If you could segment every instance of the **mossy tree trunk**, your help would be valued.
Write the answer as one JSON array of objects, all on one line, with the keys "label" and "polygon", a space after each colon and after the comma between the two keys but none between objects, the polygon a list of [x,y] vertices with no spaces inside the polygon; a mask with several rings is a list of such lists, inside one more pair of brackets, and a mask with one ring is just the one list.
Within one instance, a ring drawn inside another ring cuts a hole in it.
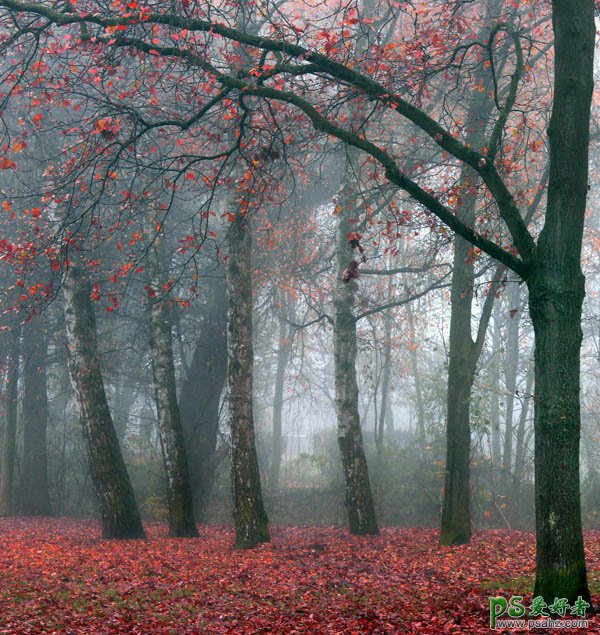
[{"label": "mossy tree trunk", "polygon": [[195,522],[191,486],[177,395],[172,338],[172,312],[169,298],[164,296],[164,278],[162,274],[164,266],[161,241],[163,237],[159,237],[150,255],[153,274],[152,285],[155,295],[151,300],[150,313],[150,341],[155,399],[157,412],[159,436],[167,484],[167,501],[169,517],[169,536],[174,537],[196,537],[198,534]]},{"label": "mossy tree trunk", "polygon": [[6,336],[9,340],[7,347],[8,351],[6,361],[6,377],[4,389],[4,421],[0,461],[0,516],[8,516],[14,514],[14,489],[16,454],[19,365],[21,326],[15,320]]},{"label": "mossy tree trunk", "polygon": [[357,284],[354,278],[344,281],[344,273],[355,258],[355,254],[349,243],[349,236],[354,230],[349,220],[353,214],[352,194],[350,185],[347,181],[343,186],[340,200],[341,212],[339,218],[337,232],[337,274],[334,301],[334,339],[335,395],[338,440],[345,482],[345,500],[350,531],[356,535],[377,534],[378,529],[363,440],[358,403],[359,393],[356,375],[357,342],[356,337],[356,320],[353,310],[354,300]]},{"label": "mossy tree trunk", "polygon": [[247,212],[242,211],[238,202],[232,197],[238,211],[228,230],[227,286],[228,292],[228,341],[227,345],[228,361],[228,400],[231,443],[233,510],[236,537],[235,546],[239,548],[252,548],[269,539],[268,520],[263,504],[258,459],[256,450],[253,411],[253,314],[252,265],[251,253],[252,247],[250,221]]},{"label": "mossy tree trunk", "polygon": [[107,400],[101,370],[97,344],[96,321],[91,299],[91,285],[79,267],[71,264],[63,284],[63,290],[69,373],[80,411],[80,418],[89,461],[91,475],[99,504],[102,526],[103,538],[141,538],[145,536],[134,494],[119,445]]},{"label": "mossy tree trunk", "polygon": [[580,260],[588,183],[588,155],[590,110],[593,85],[593,62],[595,42],[594,6],[593,0],[554,0],[552,4],[555,41],[554,103],[548,131],[550,164],[546,218],[528,280],[530,313],[535,333],[535,419],[536,575],[534,595],[541,595],[548,602],[556,597],[568,599],[571,603],[579,596],[590,603],[585,562],[581,521],[579,459],[580,429],[580,358],[582,305],[585,289]]}]

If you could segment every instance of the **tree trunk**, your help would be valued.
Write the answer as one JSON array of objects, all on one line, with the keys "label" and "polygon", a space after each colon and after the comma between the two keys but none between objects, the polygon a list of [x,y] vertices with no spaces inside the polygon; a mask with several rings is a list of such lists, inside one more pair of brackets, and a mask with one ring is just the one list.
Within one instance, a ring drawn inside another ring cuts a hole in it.
[{"label": "tree trunk", "polygon": [[106,397],[98,354],[95,316],[90,296],[91,289],[90,284],[78,267],[72,265],[68,270],[63,286],[69,372],[80,410],[80,417],[90,465],[90,471],[99,503],[102,525],[103,538],[141,538],[145,537],[133,491],[119,445]]},{"label": "tree trunk", "polygon": [[414,318],[411,305],[407,303],[407,310],[409,333],[410,338],[409,353],[412,375],[414,379],[416,411],[416,434],[418,442],[421,447],[421,453],[424,453],[425,439],[425,412],[424,408],[421,384],[421,377],[418,362]]},{"label": "tree trunk", "polygon": [[344,272],[354,258],[354,254],[349,244],[348,237],[352,230],[349,220],[353,209],[350,187],[347,183],[343,187],[341,198],[342,211],[339,220],[337,235],[337,270],[336,289],[334,299],[334,348],[336,407],[338,430],[338,439],[345,481],[345,499],[351,533],[360,535],[367,534],[377,534],[378,530],[363,441],[358,405],[359,394],[356,376],[356,358],[357,354],[356,331],[356,320],[353,312],[354,294],[357,284],[352,278],[345,284],[343,280]]},{"label": "tree trunk", "polygon": [[112,397],[112,405],[113,419],[119,443],[122,443],[126,433],[130,412],[138,397],[138,391],[131,386],[128,382],[129,369],[123,369],[122,371],[118,371],[114,376],[115,385]]},{"label": "tree trunk", "polygon": [[[446,466],[440,542],[444,545],[469,543],[471,535],[470,493],[470,409],[471,393],[478,357],[475,353],[471,330],[472,299],[474,276],[473,266],[470,256],[470,244],[456,235],[454,247],[454,259],[451,292],[451,306],[447,403]],[[463,195],[461,219],[473,217],[476,195],[467,193]],[[462,182],[469,186],[469,180],[463,178]]]},{"label": "tree trunk", "polygon": [[[474,278],[474,257],[472,245],[457,235],[454,239],[454,255],[451,294],[451,316],[450,327],[447,408],[447,442],[445,483],[440,542],[444,545],[468,543],[471,536],[470,493],[470,399],[477,365],[490,316],[495,292],[490,290],[479,323],[477,341],[473,341],[471,327]],[[489,95],[491,77],[482,73],[480,78],[486,89],[483,93],[474,91],[468,105],[465,142],[474,148],[482,148],[486,143],[486,127],[493,105]],[[463,165],[460,180],[460,203],[457,215],[466,225],[473,226],[476,215],[478,178],[468,166]],[[487,12],[494,16],[498,2],[494,1],[487,5]],[[485,30],[490,27],[484,25],[481,36],[485,40]]]},{"label": "tree trunk", "polygon": [[220,461],[220,453],[216,455],[221,397],[227,373],[227,297],[224,281],[220,278],[207,279],[207,302],[201,309],[202,326],[196,344],[193,356],[179,395],[180,416],[184,432],[187,456],[188,456],[196,518],[201,520],[205,517],[207,504],[212,488],[216,469]]},{"label": "tree trunk", "polygon": [[498,389],[500,376],[499,370],[500,366],[500,358],[501,339],[497,313],[495,311],[494,327],[492,334],[492,349],[494,352],[494,358],[490,370],[490,384],[492,392],[491,412],[490,416],[491,452],[491,463],[496,469],[501,463],[500,440],[500,405]]},{"label": "tree trunk", "polygon": [[503,461],[505,480],[505,490],[508,491],[510,475],[513,463],[514,409],[515,394],[517,382],[519,355],[519,330],[521,315],[521,298],[519,285],[514,285],[510,295],[511,315],[507,323],[507,332],[505,364],[506,405],[505,414],[505,431]]},{"label": "tree trunk", "polygon": [[47,362],[47,346],[45,324],[45,316],[37,316],[24,326],[23,339],[23,396],[22,403],[23,437],[22,511],[24,515],[37,516],[51,515],[51,509],[48,485],[47,454],[47,436],[48,405],[46,368]]},{"label": "tree trunk", "polygon": [[387,418],[390,409],[389,396],[390,389],[391,369],[391,320],[390,316],[384,315],[384,349],[383,354],[384,358],[383,367],[380,408],[378,420],[376,423],[376,432],[375,436],[377,451],[380,453],[383,449],[384,432]]},{"label": "tree trunk", "polygon": [[248,214],[238,210],[235,220],[230,224],[228,235],[229,253],[227,263],[228,313],[228,371],[229,415],[231,439],[232,481],[234,507],[233,512],[236,535],[235,546],[239,548],[251,548],[269,540],[268,521],[262,498],[258,460],[256,449],[253,414],[253,342],[252,315],[253,309],[251,255],[252,245]]},{"label": "tree trunk", "polygon": [[159,260],[156,268],[157,274],[152,282],[157,297],[152,303],[150,311],[151,331],[150,343],[156,408],[157,412],[159,436],[167,481],[167,497],[169,516],[169,537],[198,537],[194,517],[192,493],[177,396],[175,370],[173,357],[171,312],[168,298],[161,298],[162,290],[160,275],[161,265],[160,246],[156,246],[152,255]]},{"label": "tree trunk", "polygon": [[515,455],[515,462],[513,482],[513,499],[516,503],[520,495],[521,482],[524,475],[525,467],[525,458],[527,447],[525,439],[526,424],[529,410],[530,396],[533,388],[534,376],[534,365],[533,360],[530,360],[527,372],[525,390],[522,396],[522,404],[517,431]]},{"label": "tree trunk", "polygon": [[273,407],[273,427],[272,450],[270,472],[270,487],[274,490],[278,489],[282,456],[282,426],[283,392],[285,376],[285,371],[290,358],[293,333],[293,327],[286,328],[286,321],[280,316],[279,333],[279,338],[275,384]]},{"label": "tree trunk", "polygon": [[13,501],[14,491],[14,476],[16,457],[16,442],[18,395],[19,362],[21,326],[13,323],[9,335],[10,340],[7,361],[7,368],[4,401],[4,432],[2,440],[0,471],[0,516],[8,516],[14,513]]},{"label": "tree trunk", "polygon": [[536,538],[537,542],[535,595],[542,595],[547,603],[556,597],[568,599],[571,604],[579,596],[590,603],[584,554],[580,506],[579,444],[580,440],[580,380],[581,310],[585,289],[580,259],[588,182],[588,158],[590,107],[593,87],[593,61],[595,41],[594,4],[592,0],[553,0],[555,47],[554,105],[549,127],[550,167],[546,218],[528,280],[531,316],[535,334],[535,454]]}]

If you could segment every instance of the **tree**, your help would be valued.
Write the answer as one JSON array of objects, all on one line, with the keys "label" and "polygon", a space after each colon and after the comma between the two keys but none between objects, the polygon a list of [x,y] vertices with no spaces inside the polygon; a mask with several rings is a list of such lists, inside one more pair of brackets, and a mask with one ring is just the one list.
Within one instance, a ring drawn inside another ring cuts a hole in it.
[{"label": "tree", "polygon": [[[474,255],[471,243],[455,235],[451,295],[447,405],[445,486],[442,513],[440,543],[446,545],[468,543],[471,536],[470,479],[471,436],[470,413],[471,396],[478,361],[481,354],[497,288],[496,279],[487,295],[478,325],[475,340],[472,334],[472,310],[475,278]],[[494,154],[497,150],[492,144],[499,142],[494,139],[487,139],[486,127],[493,109],[492,75],[482,71],[478,77],[484,88],[483,92],[473,91],[466,109],[466,127],[465,142],[472,147],[486,147]],[[473,226],[476,219],[479,190],[476,176],[468,166],[463,165],[458,186],[460,201],[457,211],[458,218],[467,226]],[[499,3],[486,3],[486,18],[497,13]],[[515,71],[516,78],[522,73],[522,63],[519,58]],[[492,35],[485,33],[485,26],[481,33],[481,40],[492,39]],[[509,95],[508,99],[514,99],[514,95]]]},{"label": "tree", "polygon": [[191,485],[177,394],[172,337],[172,300],[165,296],[165,291],[169,286],[165,270],[165,256],[163,248],[163,241],[159,237],[149,255],[151,276],[150,295],[150,345],[155,396],[160,440],[167,483],[167,499],[169,514],[169,535],[173,537],[196,537],[198,533],[195,523]]},{"label": "tree", "polygon": [[[356,332],[357,317],[354,313],[354,295],[356,286],[355,271],[348,273],[350,267],[357,267],[352,242],[353,227],[350,222],[355,209],[352,187],[346,173],[339,203],[341,210],[336,237],[336,257],[337,271],[334,296],[334,349],[336,409],[338,424],[338,441],[345,480],[345,497],[350,529],[354,534],[378,534],[378,529],[362,435],[358,403],[359,392],[356,376],[357,343]],[[351,173],[351,166],[347,164],[347,171]]]},{"label": "tree", "polygon": [[102,526],[103,538],[141,538],[145,537],[134,494],[119,445],[106,397],[98,355],[96,336],[96,321],[91,299],[91,285],[80,268],[73,263],[67,272],[63,288],[69,372],[80,410],[81,423],[87,450],[91,474],[99,504]]},{"label": "tree", "polygon": [[227,242],[229,250],[227,264],[228,314],[228,336],[227,345],[228,363],[227,378],[229,415],[231,438],[232,482],[234,501],[234,520],[236,532],[235,545],[241,548],[250,548],[269,540],[268,521],[262,499],[258,461],[255,440],[253,408],[253,364],[252,313],[253,303],[252,290],[251,235],[248,211],[243,209],[234,192],[231,208],[236,209],[235,218],[228,228]]},{"label": "tree", "polygon": [[[309,47],[299,44],[296,24],[271,23],[276,37],[248,32],[210,19],[194,4],[195,16],[155,13],[144,7],[127,16],[103,11],[79,13],[69,5],[60,11],[37,3],[0,0],[0,5],[8,10],[4,26],[16,37],[34,37],[30,22],[45,27],[51,22],[58,27],[84,25],[86,42],[92,34],[98,51],[125,47],[198,68],[222,88],[251,98],[279,101],[301,111],[315,128],[365,152],[380,166],[374,178],[384,178],[405,191],[450,229],[518,274],[528,284],[529,307],[536,338],[535,416],[537,569],[535,593],[549,600],[562,596],[573,602],[579,595],[589,601],[581,527],[579,492],[579,368],[581,304],[584,296],[584,281],[579,262],[587,191],[590,104],[593,84],[594,26],[594,4],[592,0],[555,0],[551,3],[554,35],[554,94],[548,138],[550,159],[547,205],[543,228],[537,242],[528,230],[520,207],[495,163],[500,156],[468,145],[419,106],[419,97],[411,98],[410,87],[388,81],[387,68],[401,60],[390,60],[384,69],[372,67],[372,55],[346,63],[342,41],[357,16],[347,14],[337,34],[334,28],[304,34],[312,37]],[[406,118],[449,156],[472,169],[490,193],[510,237],[510,244],[492,240],[460,220],[444,200],[401,169],[396,147],[354,132],[334,117],[336,109],[323,108],[323,100],[338,96],[371,101],[375,107]],[[253,69],[226,72],[206,54],[215,38],[260,51]],[[140,28],[140,22],[166,36],[184,29],[199,38],[187,48],[160,39],[152,30]],[[501,136],[511,112],[500,104],[494,128]],[[457,3],[457,8],[472,9],[472,3]],[[351,95],[336,89],[351,86]],[[192,125],[182,120],[174,125]]]},{"label": "tree", "polygon": [[[282,421],[284,397],[284,389],[285,373],[292,351],[292,344],[296,329],[285,319],[284,315],[280,313],[279,318],[277,354],[275,376],[275,384],[273,400],[273,423],[272,448],[269,478],[270,489],[277,490],[279,483],[283,449],[282,440]],[[286,306],[288,310],[293,307],[293,300],[286,298]]]},{"label": "tree", "polygon": [[51,510],[48,486],[47,451],[47,424],[48,416],[47,369],[48,357],[47,348],[46,315],[39,315],[33,317],[23,328],[22,414],[23,442],[22,510],[25,515],[51,515]]},{"label": "tree", "polygon": [[5,336],[8,340],[4,384],[4,422],[2,439],[0,469],[0,516],[14,515],[14,489],[16,453],[17,419],[18,391],[21,326],[16,320],[11,320],[12,324]]},{"label": "tree", "polygon": [[214,480],[216,468],[226,456],[228,448],[226,444],[218,445],[221,400],[227,372],[227,302],[225,285],[220,266],[212,278],[205,279],[206,290],[205,301],[196,311],[202,320],[194,335],[194,351],[181,386],[179,397],[180,412],[191,476],[196,517],[202,520],[206,513],[206,509]]}]

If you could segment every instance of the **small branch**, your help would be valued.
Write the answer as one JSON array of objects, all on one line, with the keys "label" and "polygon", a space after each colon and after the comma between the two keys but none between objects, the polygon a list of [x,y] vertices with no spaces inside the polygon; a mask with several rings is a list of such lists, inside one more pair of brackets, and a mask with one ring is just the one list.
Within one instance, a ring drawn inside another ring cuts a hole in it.
[{"label": "small branch", "polygon": [[447,274],[444,278],[420,292],[414,294],[373,308],[360,314],[355,317],[355,322],[369,316],[383,311],[387,309],[407,304],[417,299],[426,295],[430,292],[434,290],[448,287],[449,283],[443,284],[440,283],[449,275]]},{"label": "small branch", "polygon": [[505,280],[505,272],[506,268],[500,264],[496,269],[493,279],[484,303],[478,326],[478,331],[474,345],[475,355],[478,358],[482,350],[492,311],[496,295],[498,290]]}]

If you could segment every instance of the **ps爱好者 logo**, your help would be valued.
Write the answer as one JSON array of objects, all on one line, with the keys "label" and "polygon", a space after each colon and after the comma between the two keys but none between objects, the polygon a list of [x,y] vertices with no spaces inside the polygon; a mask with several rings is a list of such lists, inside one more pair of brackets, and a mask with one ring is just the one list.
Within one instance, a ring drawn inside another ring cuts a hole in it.
[{"label": "ps\u7231\u597d\u8005 logo", "polygon": [[514,595],[509,598],[499,596],[489,597],[490,623],[490,629],[523,628],[521,629],[544,628],[587,628],[586,614],[591,605],[580,596],[571,605],[566,598],[555,598],[551,604],[547,604],[541,595],[534,597],[528,607],[524,602],[524,596]]}]

